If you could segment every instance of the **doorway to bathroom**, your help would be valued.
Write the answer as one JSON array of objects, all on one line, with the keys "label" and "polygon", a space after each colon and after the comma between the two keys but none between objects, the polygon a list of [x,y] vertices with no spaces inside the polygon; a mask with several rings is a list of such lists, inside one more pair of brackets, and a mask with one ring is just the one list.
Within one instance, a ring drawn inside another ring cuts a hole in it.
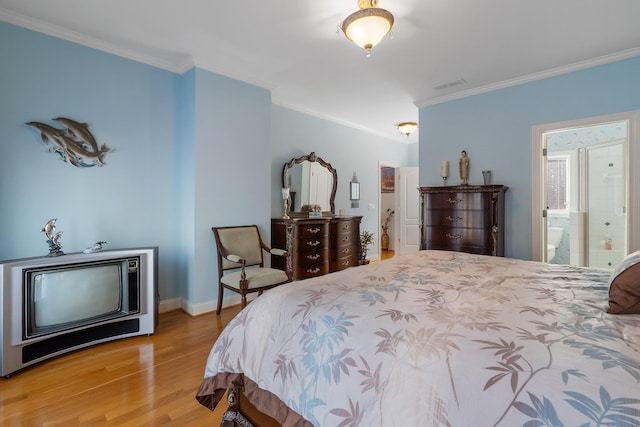
[{"label": "doorway to bathroom", "polygon": [[[633,168],[637,161],[629,152],[637,152],[637,114],[631,114],[636,121],[623,115],[601,117],[583,121],[542,126],[534,128],[534,151],[537,139],[541,154],[538,165],[534,164],[534,173],[538,174],[538,186],[534,177],[534,239],[534,260],[546,261],[551,263],[576,265],[610,269],[614,268],[638,242],[630,228],[638,214],[637,175]],[[636,182],[630,189],[628,184]],[[542,213],[538,218],[537,211]]]}]

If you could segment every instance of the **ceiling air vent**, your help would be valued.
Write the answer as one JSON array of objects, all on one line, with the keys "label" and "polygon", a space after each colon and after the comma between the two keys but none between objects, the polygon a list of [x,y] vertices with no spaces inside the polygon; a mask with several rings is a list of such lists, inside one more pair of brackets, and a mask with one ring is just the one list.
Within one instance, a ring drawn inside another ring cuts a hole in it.
[{"label": "ceiling air vent", "polygon": [[459,85],[466,83],[466,82],[467,81],[462,78],[459,79],[441,84],[438,85],[433,87],[434,90],[440,90],[451,87]]}]

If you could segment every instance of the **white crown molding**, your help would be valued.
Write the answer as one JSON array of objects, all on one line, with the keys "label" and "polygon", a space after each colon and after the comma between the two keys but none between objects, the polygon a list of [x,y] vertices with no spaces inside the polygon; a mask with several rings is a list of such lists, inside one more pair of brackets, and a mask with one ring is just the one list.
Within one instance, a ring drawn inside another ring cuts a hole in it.
[{"label": "white crown molding", "polygon": [[240,70],[231,68],[222,69],[217,65],[198,57],[193,57],[193,65],[201,69],[252,85],[269,91],[274,91],[275,86],[263,80],[250,77]]},{"label": "white crown molding", "polygon": [[178,62],[170,61],[110,43],[83,35],[77,32],[22,15],[0,7],[0,20],[44,34],[92,48],[159,68],[178,73],[182,73],[193,66],[193,60],[185,55],[186,59]]},{"label": "white crown molding", "polygon": [[[272,104],[276,105],[318,118],[329,121],[344,126],[359,130],[367,133],[376,135],[392,141],[408,144],[416,143],[417,140],[418,130],[412,134],[410,139],[400,134],[394,126],[395,132],[387,134],[356,124],[334,117],[319,113],[300,107],[300,106],[287,103],[280,99],[272,98]],[[398,136],[394,134],[398,132]]]},{"label": "white crown molding", "polygon": [[493,91],[523,84],[590,68],[597,66],[635,57],[640,55],[640,48],[635,48],[579,62],[565,66],[504,81],[471,89],[417,102],[414,104],[419,108],[447,102]]}]

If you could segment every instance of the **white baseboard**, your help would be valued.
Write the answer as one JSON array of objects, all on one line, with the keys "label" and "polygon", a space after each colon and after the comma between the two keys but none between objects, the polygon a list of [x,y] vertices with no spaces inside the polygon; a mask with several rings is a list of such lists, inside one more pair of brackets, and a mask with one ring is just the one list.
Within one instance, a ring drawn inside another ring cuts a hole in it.
[{"label": "white baseboard", "polygon": [[181,299],[179,298],[174,298],[172,299],[164,300],[159,302],[158,312],[163,313],[175,310],[181,308]]},{"label": "white baseboard", "polygon": [[[160,301],[158,309],[159,313],[163,313],[175,310],[180,309],[192,316],[196,316],[216,311],[217,305],[217,300],[214,300],[203,303],[195,304],[190,303],[182,298],[174,298],[171,299]],[[239,305],[241,302],[240,296],[234,292],[232,295],[226,295],[223,299],[223,308],[228,306]],[[248,297],[250,301],[256,294]]]}]

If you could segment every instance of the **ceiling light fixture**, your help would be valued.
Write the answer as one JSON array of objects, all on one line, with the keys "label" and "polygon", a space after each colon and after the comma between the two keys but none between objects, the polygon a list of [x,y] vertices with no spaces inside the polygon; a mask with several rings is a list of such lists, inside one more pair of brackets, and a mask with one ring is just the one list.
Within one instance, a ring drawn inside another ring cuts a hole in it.
[{"label": "ceiling light fixture", "polygon": [[404,122],[399,124],[398,125],[397,127],[400,132],[404,134],[408,137],[411,134],[417,130],[418,126],[418,124],[414,122]]},{"label": "ceiling light fixture", "polygon": [[371,49],[379,43],[385,35],[390,32],[394,22],[394,18],[392,14],[385,9],[377,8],[378,0],[358,0],[358,5],[360,9],[347,17],[342,23],[340,27],[346,37],[365,50],[367,58],[371,53]]}]

